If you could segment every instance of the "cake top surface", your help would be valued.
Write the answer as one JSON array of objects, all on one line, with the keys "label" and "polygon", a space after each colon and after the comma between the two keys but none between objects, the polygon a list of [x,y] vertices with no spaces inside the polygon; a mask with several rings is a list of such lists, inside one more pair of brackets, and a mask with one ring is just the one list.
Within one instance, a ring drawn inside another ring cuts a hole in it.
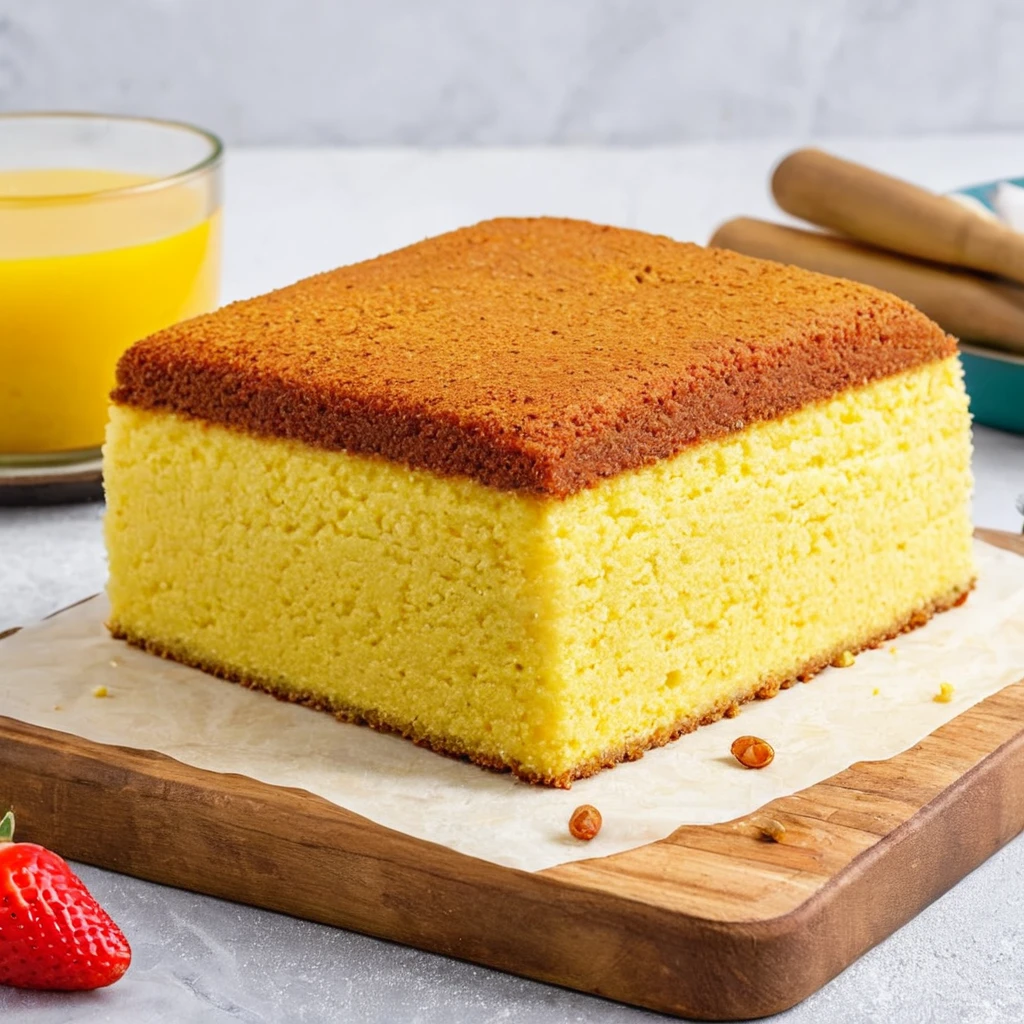
[{"label": "cake top surface", "polygon": [[754,421],[775,418],[845,390],[955,353],[955,341],[911,305],[877,289],[783,265],[638,232],[568,219],[496,219],[431,239],[362,263],[334,270],[169,328],[134,345],[119,362],[114,402],[176,412],[246,431],[392,459],[447,474],[468,475],[496,487],[562,497],[612,475],[673,455],[689,444],[721,436]]}]

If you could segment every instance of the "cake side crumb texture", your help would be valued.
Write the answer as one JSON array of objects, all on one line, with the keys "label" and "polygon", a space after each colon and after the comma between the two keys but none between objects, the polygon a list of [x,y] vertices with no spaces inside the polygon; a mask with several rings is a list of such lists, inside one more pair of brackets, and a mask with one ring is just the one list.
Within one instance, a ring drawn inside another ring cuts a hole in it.
[{"label": "cake side crumb texture", "polygon": [[379,459],[248,434],[166,411],[114,406],[105,454],[112,627],[116,634],[187,663],[407,735],[419,742],[557,786],[666,741],[758,693],[766,694],[956,602],[973,584],[969,419],[958,361],[953,357],[867,384],[787,415],[699,444],[561,499],[504,490]]},{"label": "cake side crumb texture", "polygon": [[499,219],[443,235],[363,263],[333,271],[170,328],[133,346],[120,361],[114,399],[119,404],[177,413],[261,435],[302,441],[312,446],[380,456],[439,473],[471,477],[491,486],[563,497],[618,473],[664,459],[699,441],[710,440],[954,353],[954,341],[909,304],[876,289],[794,268],[633,231],[565,219]]}]

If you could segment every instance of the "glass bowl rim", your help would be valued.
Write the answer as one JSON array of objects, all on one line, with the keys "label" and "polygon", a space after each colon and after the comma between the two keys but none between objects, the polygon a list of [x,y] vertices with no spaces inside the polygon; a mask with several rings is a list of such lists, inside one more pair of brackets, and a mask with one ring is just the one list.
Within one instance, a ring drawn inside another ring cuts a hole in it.
[{"label": "glass bowl rim", "polygon": [[224,152],[223,141],[213,132],[188,122],[171,119],[124,114],[77,111],[45,110],[35,111],[0,112],[0,125],[8,122],[38,120],[75,120],[100,122],[109,121],[127,122],[185,131],[206,140],[210,151],[199,161],[178,171],[138,184],[91,190],[82,192],[13,196],[0,195],[0,206],[28,207],[75,203],[151,192],[186,182],[218,167]]}]

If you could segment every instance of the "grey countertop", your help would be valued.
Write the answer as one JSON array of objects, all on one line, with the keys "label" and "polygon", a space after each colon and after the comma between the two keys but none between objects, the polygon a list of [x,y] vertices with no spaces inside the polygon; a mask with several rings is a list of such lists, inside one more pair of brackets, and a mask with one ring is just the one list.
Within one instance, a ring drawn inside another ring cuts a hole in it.
[{"label": "grey countertop", "polygon": [[[740,210],[755,215],[769,214],[763,183],[772,160],[788,143],[706,145],[659,151],[400,152],[272,151],[235,153],[228,165],[229,218],[225,252],[225,288],[230,299],[495,212],[559,212],[650,228],[658,225],[679,237],[705,238],[713,224]],[[79,866],[83,879],[128,934],[135,952],[131,972],[111,990],[73,996],[0,990],[0,1017],[28,1024],[190,1022],[370,1022],[559,1024],[663,1019],[655,1015],[351,933]],[[786,1024],[886,1022],[954,1024],[1019,1024],[1024,1018],[1024,839],[1018,839],[810,999],[777,1018]],[[0,509],[0,629],[29,622],[102,588],[105,573],[99,504],[45,509]],[[1002,137],[971,142],[946,139],[834,143],[831,148],[942,188],[997,176],[1022,152],[1020,138]],[[1019,530],[1012,498],[1024,489],[1024,439],[980,428],[976,430],[975,521],[980,525]],[[655,193],[660,178],[679,186],[660,190],[663,209],[655,212],[633,186],[641,180]],[[277,184],[286,177],[307,182],[300,194],[280,196]]]}]

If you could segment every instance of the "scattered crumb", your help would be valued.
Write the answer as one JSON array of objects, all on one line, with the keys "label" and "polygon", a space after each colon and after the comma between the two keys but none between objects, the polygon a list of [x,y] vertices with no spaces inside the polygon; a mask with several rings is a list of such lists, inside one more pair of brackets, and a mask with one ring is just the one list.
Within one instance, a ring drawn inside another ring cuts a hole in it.
[{"label": "scattered crumb", "polygon": [[880,693],[880,689],[877,687],[875,687],[872,692],[872,696],[878,696]]},{"label": "scattered crumb", "polygon": [[114,658],[109,661],[110,666],[115,668],[120,665],[120,661],[118,658]]},{"label": "scattered crumb", "polygon": [[832,666],[840,668],[845,668],[853,666],[856,660],[853,654],[849,651],[844,651],[831,662]]},{"label": "scattered crumb", "polygon": [[773,747],[766,741],[758,737],[748,735],[737,738],[732,744],[730,750],[738,762],[746,768],[755,769],[761,769],[767,766],[773,761],[775,753]]},{"label": "scattered crumb", "polygon": [[54,705],[53,707],[53,711],[61,711],[62,707],[59,705]]},{"label": "scattered crumb", "polygon": [[101,685],[95,687],[92,691],[92,695],[97,698],[104,698],[109,696],[107,687]]},{"label": "scattered crumb", "polygon": [[898,649],[894,646],[890,646],[888,650],[890,654],[894,656],[898,655]]},{"label": "scattered crumb", "polygon": [[955,689],[953,685],[947,682],[940,683],[939,691],[932,698],[934,702],[941,703],[948,703],[952,701],[954,695]]},{"label": "scattered crumb", "polygon": [[584,841],[590,841],[597,835],[602,826],[602,818],[600,813],[594,806],[586,804],[576,808],[569,820],[569,831],[573,838]]},{"label": "scattered crumb", "polygon": [[763,839],[766,841],[779,843],[783,841],[786,834],[786,829],[784,825],[775,819],[766,819],[755,824]]}]

